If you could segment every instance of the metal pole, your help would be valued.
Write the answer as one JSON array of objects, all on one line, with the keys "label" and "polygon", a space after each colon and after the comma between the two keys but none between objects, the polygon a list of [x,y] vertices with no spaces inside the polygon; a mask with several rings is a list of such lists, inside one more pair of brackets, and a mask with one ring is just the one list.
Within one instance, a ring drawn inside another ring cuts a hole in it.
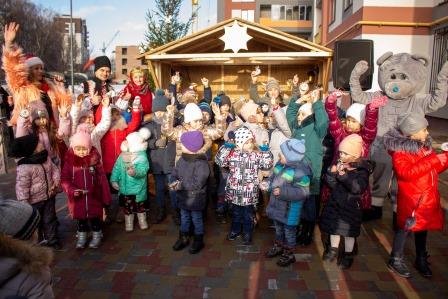
[{"label": "metal pole", "polygon": [[70,51],[71,69],[71,84],[72,94],[74,94],[74,76],[73,49],[73,33],[74,29],[73,22],[72,17],[73,19],[72,12],[72,0],[70,0]]}]

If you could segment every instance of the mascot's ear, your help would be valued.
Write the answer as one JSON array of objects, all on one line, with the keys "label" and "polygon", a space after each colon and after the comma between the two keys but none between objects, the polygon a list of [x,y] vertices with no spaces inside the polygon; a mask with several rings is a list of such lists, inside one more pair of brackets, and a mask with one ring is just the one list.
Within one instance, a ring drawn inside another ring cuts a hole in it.
[{"label": "mascot's ear", "polygon": [[425,67],[428,65],[429,58],[427,56],[418,54],[415,54],[411,55],[412,58],[418,61],[422,62]]},{"label": "mascot's ear", "polygon": [[384,62],[392,56],[393,56],[393,53],[389,51],[385,53],[380,57],[378,58],[376,62],[378,66],[382,65]]}]

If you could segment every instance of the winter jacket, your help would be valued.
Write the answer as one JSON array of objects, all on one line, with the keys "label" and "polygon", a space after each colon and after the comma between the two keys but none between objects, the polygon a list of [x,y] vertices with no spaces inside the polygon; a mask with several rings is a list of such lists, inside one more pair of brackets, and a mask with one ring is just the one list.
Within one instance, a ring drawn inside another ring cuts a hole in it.
[{"label": "winter jacket", "polygon": [[182,209],[189,210],[199,211],[204,209],[206,205],[207,191],[206,193],[208,179],[210,174],[210,170],[206,155],[201,154],[187,154],[183,153],[177,163],[172,173],[172,180],[179,180],[179,188],[176,193],[176,198],[178,202],[178,207]]},{"label": "winter jacket", "polygon": [[438,190],[438,174],[448,169],[448,163],[442,164],[438,157],[442,155],[448,156],[447,151],[437,155],[432,149],[430,142],[423,144],[420,142],[412,140],[401,135],[398,131],[394,129],[385,134],[383,140],[387,150],[390,152],[393,162],[393,167],[398,183],[397,216],[397,224],[400,229],[404,229],[406,220],[411,215],[415,208],[415,214],[416,224],[410,231],[435,230],[442,230],[444,223],[444,211],[440,204],[441,199]]},{"label": "winter jacket", "polygon": [[131,95],[130,103],[134,100],[136,96],[139,96],[141,101],[142,111],[144,115],[153,113],[152,112],[152,102],[153,96],[151,90],[147,84],[142,87],[144,88],[140,88],[131,82],[130,81],[120,93],[120,97],[124,97],[126,94],[130,93]]},{"label": "winter jacket", "polygon": [[[73,219],[88,219],[98,217],[102,218],[103,212],[103,206],[111,204],[111,196],[109,186],[101,161],[101,157],[96,149],[93,146],[88,156],[81,158],[74,155],[73,149],[69,149],[65,157],[65,162],[61,176],[61,182],[63,190],[67,194],[69,213]],[[74,191],[78,189],[87,190],[87,194],[82,195],[75,197]]]},{"label": "winter jacket", "polygon": [[260,152],[256,151],[252,152],[244,152],[238,149],[234,149],[227,147],[224,145],[219,150],[215,158],[216,164],[220,167],[229,167],[229,175],[227,179],[226,190],[226,200],[240,206],[256,205],[258,203],[259,183],[259,170],[269,170],[273,165],[273,157],[271,151],[266,151]]},{"label": "winter jacket", "polygon": [[33,155],[27,158],[23,158],[18,161],[16,180],[16,195],[18,200],[22,201],[26,201],[33,204],[46,200],[56,195],[57,188],[60,184],[60,171],[50,159],[47,152],[45,151]]},{"label": "winter jacket", "polygon": [[22,296],[29,299],[50,299],[55,297],[52,289],[52,278],[50,266],[52,264],[53,256],[51,249],[34,245],[31,242],[14,239],[4,234],[0,233],[0,298],[6,298],[9,296]]},{"label": "winter jacket", "polygon": [[[110,182],[116,182],[120,187],[119,194],[128,195],[136,195],[136,202],[144,202],[147,198],[147,173],[149,169],[149,163],[147,157],[146,151],[134,152],[136,153],[126,152],[122,152],[115,163],[111,176]],[[135,169],[135,176],[131,176],[127,174],[127,168],[131,166]]]},{"label": "winter jacket", "polygon": [[[176,142],[176,160],[177,162],[182,153],[182,148],[180,140],[181,135],[185,132],[192,130],[188,124],[184,124],[174,127],[174,113],[166,112],[162,123],[161,131],[168,139]],[[201,131],[203,135],[204,139],[204,144],[202,148],[196,154],[205,154],[211,147],[213,140],[216,140],[222,137],[225,131],[226,127],[226,123],[224,117],[215,117],[215,126],[205,126]]]},{"label": "winter jacket", "polygon": [[[62,87],[54,85],[53,83],[44,79],[42,83],[41,89],[28,80],[28,68],[25,61],[26,59],[21,48],[15,45],[13,51],[4,47],[3,48],[2,66],[8,79],[7,81],[9,90],[14,99],[14,108],[11,120],[11,125],[15,125],[22,109],[27,108],[29,103],[33,101],[37,101],[45,98],[51,100],[48,107],[50,110],[48,115],[58,115],[58,109],[56,108],[62,104],[71,105],[72,101],[70,94]],[[58,119],[52,119],[58,127]]]},{"label": "winter jacket", "polygon": [[362,195],[368,187],[369,183],[369,175],[373,172],[373,167],[370,161],[362,160],[361,162],[349,164],[354,170],[346,170],[346,174],[342,175],[328,171],[325,177],[326,182],[331,189],[331,194],[328,202],[323,209],[319,224],[322,231],[331,235],[338,235],[348,237],[355,237],[359,236],[362,219],[361,198]]},{"label": "winter jacket", "polygon": [[272,152],[274,161],[274,166],[278,161],[279,157],[279,153],[281,153],[280,145],[284,142],[291,138],[291,131],[288,124],[285,113],[283,109],[279,108],[272,112],[275,121],[275,125],[274,129],[271,134],[270,139],[269,147],[271,152]]},{"label": "winter jacket", "polygon": [[325,111],[322,101],[318,100],[312,106],[314,113],[302,121],[300,125],[298,124],[297,117],[298,112],[301,105],[296,103],[296,99],[294,96],[289,103],[286,113],[286,117],[290,128],[292,132],[292,138],[301,139],[305,139],[306,148],[305,157],[312,167],[313,177],[310,187],[310,193],[313,195],[318,195],[320,191],[320,180],[322,168],[323,151],[322,146],[322,142],[327,132],[328,124],[328,117]]},{"label": "winter jacket", "polygon": [[161,128],[162,120],[158,120],[154,114],[152,122],[143,123],[143,127],[149,129],[151,133],[151,137],[148,141],[148,145],[147,154],[150,159],[151,168],[150,171],[154,174],[170,174],[174,168],[176,155],[176,144],[174,141],[167,139],[166,147],[160,148],[156,146],[156,141],[162,137],[162,133]]},{"label": "winter jacket", "polygon": [[[121,144],[125,139],[127,135],[137,130],[140,124],[140,111],[132,111],[132,119],[130,123],[126,124],[124,118],[122,118],[110,127],[106,134],[105,134],[101,140],[101,145],[102,159],[105,173],[109,175],[112,171],[114,164],[121,152]],[[97,118],[101,118],[102,109],[100,104],[100,108],[97,110],[96,115]]]},{"label": "winter jacket", "polygon": [[[311,174],[311,170],[309,166],[303,162],[299,162],[294,165],[284,165],[278,162],[273,169],[273,173],[270,178],[270,188],[271,194],[269,203],[266,210],[266,214],[273,220],[292,226],[297,226],[300,219],[302,206],[305,200],[309,195],[309,189]],[[272,192],[275,188],[280,188],[280,196],[275,196]]]},{"label": "winter jacket", "polygon": [[[98,123],[94,128],[90,134],[91,135],[92,145],[97,149],[100,154],[102,154],[101,147],[101,141],[103,137],[109,129],[111,124],[111,107],[101,107],[101,119]],[[79,123],[79,115],[82,108],[72,104],[72,106],[70,113],[72,121],[72,126],[71,130],[72,134],[75,134]]]},{"label": "winter jacket", "polygon": [[[98,96],[103,97],[110,91],[114,88],[110,85],[110,81],[108,80],[104,82],[99,79],[95,77],[91,80],[89,80],[82,83],[84,94],[88,94],[91,99],[97,94]],[[99,109],[101,112],[101,102],[97,105],[93,105],[92,109],[94,113],[95,114]],[[95,125],[98,124],[101,119],[101,115],[100,114],[98,119],[95,115],[95,124]]]}]

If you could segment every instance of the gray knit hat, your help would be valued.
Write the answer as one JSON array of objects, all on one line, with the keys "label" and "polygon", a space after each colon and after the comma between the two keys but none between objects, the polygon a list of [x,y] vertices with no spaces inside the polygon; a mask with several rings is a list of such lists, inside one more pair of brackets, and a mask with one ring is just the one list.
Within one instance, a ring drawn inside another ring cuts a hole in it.
[{"label": "gray knit hat", "polygon": [[276,79],[272,78],[268,80],[266,84],[266,91],[268,91],[272,88],[275,88],[279,90],[279,91],[281,90],[279,82]]},{"label": "gray knit hat", "polygon": [[423,115],[415,114],[410,114],[410,113],[402,116],[398,118],[398,128],[403,135],[409,136],[416,133],[425,128],[428,127],[428,122],[424,116]]},{"label": "gray knit hat", "polygon": [[40,216],[37,210],[33,208],[30,204],[16,200],[6,199],[0,201],[0,232],[10,236],[16,239],[25,240],[30,239],[35,230],[38,226],[40,221]]}]

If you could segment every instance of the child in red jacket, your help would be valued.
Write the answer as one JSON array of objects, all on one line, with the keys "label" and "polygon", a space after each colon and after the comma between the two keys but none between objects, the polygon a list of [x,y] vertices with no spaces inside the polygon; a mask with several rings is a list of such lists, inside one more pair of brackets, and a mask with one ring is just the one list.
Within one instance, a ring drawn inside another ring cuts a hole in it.
[{"label": "child in red jacket", "polygon": [[85,247],[87,240],[87,231],[90,223],[90,227],[92,231],[92,239],[89,244],[89,248],[99,248],[102,239],[101,222],[103,214],[103,207],[110,205],[111,201],[109,186],[101,161],[101,157],[97,150],[92,145],[90,134],[82,131],[72,136],[70,140],[70,148],[65,156],[65,161],[61,176],[61,183],[64,191],[67,195],[69,212],[73,220],[78,220],[78,227],[76,248],[80,249]]},{"label": "child in red jacket", "polygon": [[402,277],[410,277],[411,275],[403,259],[404,246],[408,235],[414,231],[416,253],[415,268],[425,277],[431,277],[432,273],[427,260],[429,256],[426,249],[427,230],[442,230],[444,222],[444,211],[441,206],[438,188],[438,174],[448,169],[448,151],[437,155],[432,148],[431,141],[427,128],[428,123],[424,116],[407,114],[398,119],[398,130],[393,129],[384,135],[384,143],[393,160],[393,167],[398,184],[397,209],[397,225],[398,229],[395,233],[391,255],[388,262],[388,267]]}]

